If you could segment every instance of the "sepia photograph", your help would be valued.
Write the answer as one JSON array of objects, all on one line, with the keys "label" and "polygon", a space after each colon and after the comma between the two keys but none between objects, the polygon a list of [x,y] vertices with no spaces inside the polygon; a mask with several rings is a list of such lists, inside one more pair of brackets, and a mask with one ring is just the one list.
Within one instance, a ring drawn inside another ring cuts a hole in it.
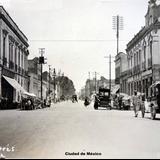
[{"label": "sepia photograph", "polygon": [[0,159],[160,159],[160,142],[158,139],[160,131],[160,0],[0,0]]}]

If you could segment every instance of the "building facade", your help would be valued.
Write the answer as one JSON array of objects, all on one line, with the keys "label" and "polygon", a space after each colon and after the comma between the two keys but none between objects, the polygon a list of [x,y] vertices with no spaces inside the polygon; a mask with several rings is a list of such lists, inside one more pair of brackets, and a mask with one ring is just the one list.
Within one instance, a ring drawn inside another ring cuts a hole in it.
[{"label": "building facade", "polygon": [[0,6],[0,87],[0,96],[6,98],[10,101],[19,101],[21,96],[21,91],[23,90],[28,91],[29,87],[28,68],[28,57],[29,53],[28,48],[29,46],[27,37],[25,36],[13,20],[2,6]]},{"label": "building facade", "polygon": [[[29,92],[34,94],[39,98],[41,99],[41,65],[39,63],[39,59],[40,58],[36,57],[30,60],[28,60],[29,67],[28,68],[29,72],[28,73],[30,78],[29,85]],[[53,91],[53,87],[54,89],[51,76],[49,82],[49,73],[47,71],[42,73],[43,80],[42,87],[43,92],[42,93],[43,99],[46,99],[49,94],[49,89],[50,87],[50,91],[54,92]],[[50,82],[50,84],[48,83]]]},{"label": "building facade", "polygon": [[116,74],[116,85],[119,85],[120,87],[120,92],[125,93],[127,93],[127,86],[128,70],[128,63],[127,54],[126,54],[122,52],[120,52],[115,58]]},{"label": "building facade", "polygon": [[159,81],[160,81],[160,33],[160,5],[157,5],[155,1],[149,1],[148,11],[145,17],[145,27],[143,27],[140,31],[127,45],[127,50],[126,48],[127,53],[128,69],[128,78],[127,83],[128,87],[128,91],[127,91],[129,95],[133,95],[134,91],[134,90],[145,93],[147,98],[149,95],[149,88],[154,82]]},{"label": "building facade", "polygon": [[[99,88],[108,88],[109,90],[110,82],[110,81],[104,77],[103,76],[98,80],[94,78],[89,80],[88,78],[85,85],[85,96],[88,97],[89,97],[94,94],[98,92],[99,90]],[[111,80],[111,88],[114,88],[115,84],[115,80]]]}]

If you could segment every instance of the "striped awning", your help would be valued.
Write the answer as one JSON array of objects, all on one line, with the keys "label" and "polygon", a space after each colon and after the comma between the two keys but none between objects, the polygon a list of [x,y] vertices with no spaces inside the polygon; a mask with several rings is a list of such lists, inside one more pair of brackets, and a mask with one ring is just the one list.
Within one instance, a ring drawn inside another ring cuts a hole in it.
[{"label": "striped awning", "polygon": [[24,88],[14,79],[4,76],[3,77],[12,87],[18,91],[21,91],[22,93],[26,92]]}]

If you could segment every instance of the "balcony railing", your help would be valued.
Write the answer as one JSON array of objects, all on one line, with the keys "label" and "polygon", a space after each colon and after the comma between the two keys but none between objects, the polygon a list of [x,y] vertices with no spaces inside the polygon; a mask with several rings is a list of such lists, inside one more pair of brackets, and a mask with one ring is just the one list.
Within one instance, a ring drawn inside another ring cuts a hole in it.
[{"label": "balcony railing", "polygon": [[3,66],[7,66],[7,58],[5,57],[3,57]]}]

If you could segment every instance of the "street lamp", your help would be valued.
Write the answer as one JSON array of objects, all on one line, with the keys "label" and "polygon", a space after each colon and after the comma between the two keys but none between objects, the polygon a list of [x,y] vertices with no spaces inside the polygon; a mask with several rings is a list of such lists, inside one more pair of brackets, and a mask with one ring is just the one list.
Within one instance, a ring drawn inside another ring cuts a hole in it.
[{"label": "street lamp", "polygon": [[55,94],[56,88],[56,72],[55,67],[53,73],[54,86],[54,104],[56,101],[55,102],[56,95],[55,97],[56,92]]}]

